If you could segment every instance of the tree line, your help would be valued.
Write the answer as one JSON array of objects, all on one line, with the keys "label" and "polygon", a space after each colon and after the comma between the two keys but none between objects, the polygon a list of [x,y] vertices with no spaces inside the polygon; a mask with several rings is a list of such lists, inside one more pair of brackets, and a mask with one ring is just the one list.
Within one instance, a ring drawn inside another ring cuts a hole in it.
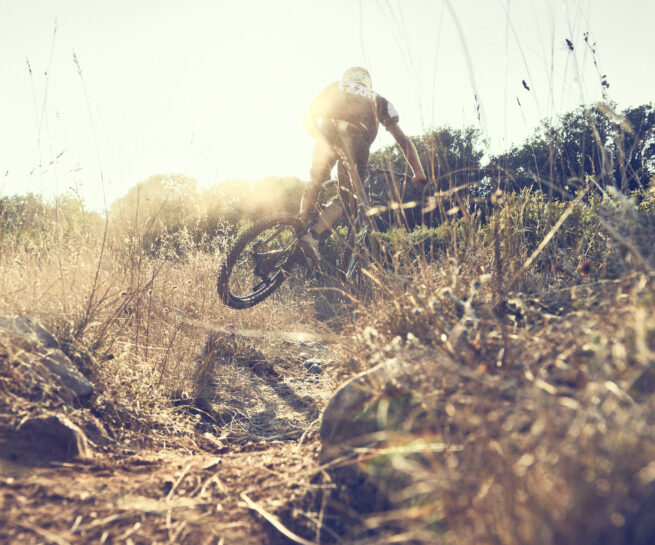
[{"label": "tree line", "polygon": [[[591,180],[601,188],[613,186],[628,194],[652,189],[655,176],[655,107],[652,103],[617,111],[613,103],[599,103],[580,107],[555,119],[544,120],[524,142],[496,155],[490,155],[483,134],[476,128],[439,127],[412,138],[431,182],[423,191],[406,184],[389,195],[392,199],[422,203],[414,210],[408,209],[406,227],[422,223],[436,224],[443,221],[445,212],[458,207],[485,204],[495,190],[539,192],[560,200],[574,196],[578,186]],[[243,221],[250,221],[280,211],[296,212],[305,182],[295,178],[271,178],[255,181],[232,180],[203,190],[195,180],[180,174],[154,175],[135,186],[110,206],[109,215],[114,219],[117,245],[127,235],[140,237],[142,243],[154,250],[171,241],[204,248],[234,232]],[[28,247],[77,239],[84,234],[101,232],[104,222],[100,214],[86,212],[80,199],[64,196],[49,201],[35,195],[0,197],[0,243]],[[388,146],[371,154],[370,163],[400,173],[408,170],[398,146]],[[425,216],[425,203],[436,193],[446,195],[440,208]]]},{"label": "tree line", "polygon": [[[617,112],[614,104],[599,103],[589,106],[582,106],[555,119],[544,120],[526,141],[500,154],[488,157],[485,141],[480,131],[471,127],[460,129],[445,127],[431,130],[421,136],[412,137],[425,168],[440,190],[463,186],[482,193],[500,185],[502,189],[518,191],[524,188],[546,192],[561,197],[571,192],[566,189],[574,182],[590,176],[602,187],[612,185],[625,192],[647,189],[655,175],[655,106],[651,103]],[[381,167],[401,171],[407,168],[401,154],[394,145],[372,153],[371,161]]]},{"label": "tree line", "polygon": [[[420,224],[434,226],[442,222],[450,212],[463,209],[477,210],[484,214],[490,209],[494,191],[513,192],[527,191],[543,193],[558,200],[571,199],[581,185],[592,182],[602,189],[611,185],[626,193],[642,192],[650,188],[655,175],[655,106],[651,103],[617,112],[614,103],[600,103],[588,106],[582,106],[557,118],[544,120],[524,142],[496,155],[489,154],[487,144],[480,130],[473,127],[458,129],[447,127],[436,128],[412,139],[432,183],[422,190],[405,183],[399,194],[395,188],[397,184],[388,184],[391,199],[417,203],[416,207],[403,209],[401,222],[411,229]],[[381,168],[407,174],[407,166],[401,153],[395,145],[371,153],[371,162]],[[389,224],[389,217],[382,224]]]}]

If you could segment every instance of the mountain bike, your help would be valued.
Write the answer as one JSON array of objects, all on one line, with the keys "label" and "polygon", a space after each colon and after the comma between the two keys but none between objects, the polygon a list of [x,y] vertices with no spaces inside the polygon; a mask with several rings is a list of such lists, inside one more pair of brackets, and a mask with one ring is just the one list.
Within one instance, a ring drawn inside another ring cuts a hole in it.
[{"label": "mountain bike", "polygon": [[[221,301],[233,309],[244,309],[254,306],[271,295],[292,275],[308,266],[299,240],[317,221],[319,215],[317,211],[306,223],[297,215],[282,213],[260,220],[239,236],[228,253],[218,276],[217,288]],[[346,231],[344,250],[335,264],[335,273],[343,283],[353,282],[360,273],[373,224],[376,207],[384,207],[393,193],[391,188],[409,179],[409,175],[369,166],[362,184],[367,202],[353,205],[354,199],[350,199],[350,204],[345,206],[344,218],[340,223],[345,223]],[[323,184],[322,196],[336,189],[337,197],[342,199],[338,180],[329,180]],[[350,212],[354,207],[355,213]]]}]

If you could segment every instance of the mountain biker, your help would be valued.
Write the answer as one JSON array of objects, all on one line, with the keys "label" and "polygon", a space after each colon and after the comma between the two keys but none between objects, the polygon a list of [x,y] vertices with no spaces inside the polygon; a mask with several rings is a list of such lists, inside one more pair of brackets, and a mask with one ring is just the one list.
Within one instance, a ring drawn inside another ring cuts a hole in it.
[{"label": "mountain biker", "polygon": [[[329,85],[313,99],[303,119],[303,126],[315,140],[310,173],[311,180],[304,192],[300,207],[301,217],[306,221],[316,206],[317,197],[323,183],[330,179],[331,170],[339,160],[340,186],[358,197],[362,197],[361,181],[365,176],[371,146],[376,137],[380,122],[392,136],[402,151],[413,172],[412,184],[420,186],[426,184],[426,177],[414,144],[398,125],[399,115],[393,105],[385,98],[373,91],[370,74],[366,68],[352,67],[345,71],[341,79]],[[321,213],[317,222],[301,239],[303,249],[307,257],[316,265],[318,261],[318,244],[321,236],[341,218],[345,210],[338,197]],[[343,173],[349,172],[337,149],[345,153],[347,161],[356,172],[349,176],[350,187],[344,187]]]}]

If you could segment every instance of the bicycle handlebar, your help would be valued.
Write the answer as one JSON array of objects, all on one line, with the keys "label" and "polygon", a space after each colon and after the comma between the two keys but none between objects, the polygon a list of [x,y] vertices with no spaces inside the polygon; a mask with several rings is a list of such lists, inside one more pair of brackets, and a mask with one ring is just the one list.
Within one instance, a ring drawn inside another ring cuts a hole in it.
[{"label": "bicycle handlebar", "polygon": [[[374,165],[368,165],[367,168],[366,176],[362,181],[367,197],[371,198],[374,200],[382,198],[385,190],[380,187],[373,188],[375,184],[373,178],[375,175],[382,174],[395,181],[401,183],[412,180],[411,174],[394,171],[380,168]],[[339,181],[334,179],[329,179],[321,184],[323,190],[327,190],[332,187],[339,185]]]}]

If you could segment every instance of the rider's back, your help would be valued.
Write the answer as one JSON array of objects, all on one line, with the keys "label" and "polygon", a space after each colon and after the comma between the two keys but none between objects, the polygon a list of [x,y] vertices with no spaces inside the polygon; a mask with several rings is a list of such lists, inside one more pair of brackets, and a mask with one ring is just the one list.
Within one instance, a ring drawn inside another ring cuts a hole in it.
[{"label": "rider's back", "polygon": [[370,146],[377,134],[379,123],[384,125],[398,121],[398,113],[388,100],[361,84],[354,82],[337,81],[329,85],[315,98],[310,107],[314,113],[325,118],[347,121],[353,125],[362,128]]}]

